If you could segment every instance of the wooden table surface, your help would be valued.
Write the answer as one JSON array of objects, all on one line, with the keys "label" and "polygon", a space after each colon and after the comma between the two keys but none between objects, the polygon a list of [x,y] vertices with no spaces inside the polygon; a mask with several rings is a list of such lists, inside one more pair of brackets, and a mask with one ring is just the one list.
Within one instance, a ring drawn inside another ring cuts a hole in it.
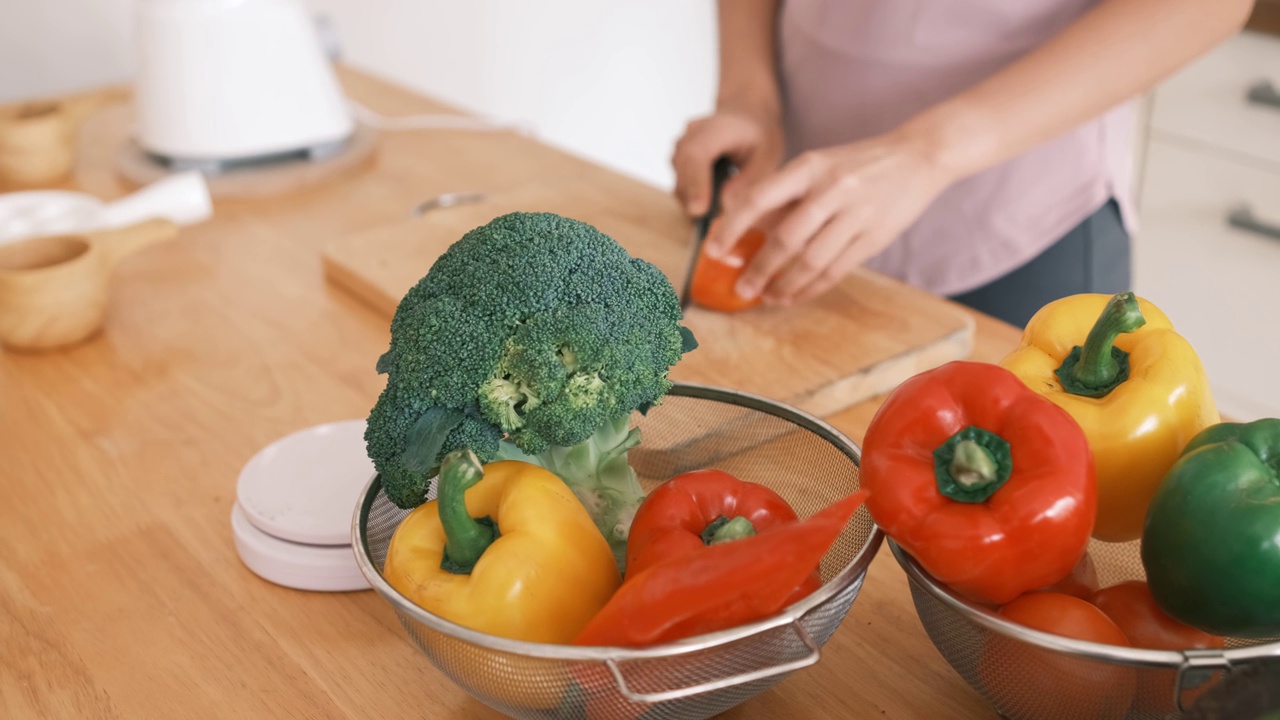
[{"label": "wooden table surface", "polygon": [[[106,331],[79,347],[43,354],[0,354],[0,718],[484,718],[498,715],[450,684],[406,639],[388,604],[371,591],[335,594],[294,591],[263,581],[240,564],[228,525],[238,471],[257,450],[300,427],[365,416],[384,384],[373,365],[389,339],[386,321],[323,279],[318,250],[335,236],[402,216],[423,198],[472,182],[525,183],[538,158],[486,165],[484,148],[508,141],[499,135],[434,131],[386,134],[371,165],[344,181],[269,200],[218,201],[212,221],[185,229],[178,240],[137,255],[118,269]],[[905,577],[885,547],[874,562],[863,590],[818,663],[725,715],[734,718],[996,718],[933,648],[914,614]],[[439,111],[443,106],[366,75],[343,70],[343,80],[353,98],[387,114]],[[74,186],[111,199],[129,191],[112,170],[116,147],[90,141],[82,147]],[[667,194],[581,161],[576,171],[611,184],[626,197],[678,212]],[[996,360],[1016,344],[1016,330],[979,315],[974,359]],[[873,401],[828,419],[858,441],[877,405]]]}]

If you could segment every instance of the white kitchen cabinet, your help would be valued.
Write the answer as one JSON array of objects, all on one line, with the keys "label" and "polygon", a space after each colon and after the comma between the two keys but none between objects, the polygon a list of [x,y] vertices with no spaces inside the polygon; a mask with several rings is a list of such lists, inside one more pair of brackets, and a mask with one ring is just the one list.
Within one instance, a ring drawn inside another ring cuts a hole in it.
[{"label": "white kitchen cabinet", "polygon": [[1149,129],[1154,136],[1178,140],[1220,152],[1230,152],[1242,158],[1280,163],[1280,105],[1249,99],[1250,91],[1265,96],[1264,86],[1280,94],[1280,37],[1247,30],[1213,50],[1161,85],[1152,99]]},{"label": "white kitchen cabinet", "polygon": [[1262,76],[1280,79],[1280,38],[1246,31],[1158,88],[1150,100],[1139,192],[1140,227],[1134,242],[1134,288],[1168,313],[1176,329],[1193,344],[1206,368],[1221,412],[1237,420],[1280,416],[1280,260],[1280,108],[1244,102],[1245,90]]},{"label": "white kitchen cabinet", "polygon": [[1142,210],[1142,231],[1134,252],[1134,279],[1136,291],[1166,312],[1177,330],[1193,344],[1206,368],[1223,413],[1239,418],[1272,415],[1280,417],[1280,323],[1280,238],[1230,226],[1228,214],[1244,206],[1252,209],[1258,222],[1272,225],[1280,234],[1280,171],[1264,170],[1154,139],[1148,143]]}]

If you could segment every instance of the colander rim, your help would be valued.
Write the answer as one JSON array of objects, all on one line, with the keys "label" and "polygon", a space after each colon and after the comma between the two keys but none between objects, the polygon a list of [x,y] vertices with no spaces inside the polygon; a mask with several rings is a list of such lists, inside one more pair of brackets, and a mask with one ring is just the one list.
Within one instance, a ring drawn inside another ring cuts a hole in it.
[{"label": "colander rim", "polygon": [[[380,491],[380,476],[376,473],[366,485],[352,520],[352,543],[358,566],[371,587],[399,612],[436,631],[486,649],[524,657],[573,661],[618,662],[668,657],[707,650],[797,622],[814,609],[834,599],[865,575],[885,538],[882,529],[873,521],[867,538],[852,559],[830,580],[805,598],[771,617],[724,630],[642,648],[607,646],[576,646],[516,640],[488,634],[454,623],[429,612],[404,597],[384,579],[374,564],[369,550],[366,523],[368,514]],[[860,468],[861,451],[859,446],[832,425],[803,410],[758,394],[692,382],[675,382],[667,395],[719,401],[771,414],[812,432],[834,446]]]},{"label": "colander rim", "polygon": [[1280,640],[1251,646],[1219,650],[1161,650],[1118,646],[1075,639],[1032,629],[1001,618],[990,610],[965,599],[929,574],[912,555],[891,538],[887,538],[890,550],[910,580],[926,590],[929,594],[952,610],[987,629],[1018,641],[1075,656],[1135,666],[1159,668],[1178,669],[1192,661],[1192,653],[1196,661],[1217,660],[1230,665],[1259,659],[1280,657]]}]

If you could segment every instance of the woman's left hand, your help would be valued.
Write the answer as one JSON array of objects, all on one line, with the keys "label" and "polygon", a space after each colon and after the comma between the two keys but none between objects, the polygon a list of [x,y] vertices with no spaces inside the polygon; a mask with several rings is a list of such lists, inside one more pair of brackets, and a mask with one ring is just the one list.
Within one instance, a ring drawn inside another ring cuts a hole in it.
[{"label": "woman's left hand", "polygon": [[786,304],[805,301],[826,291],[859,266],[891,244],[955,178],[936,158],[930,143],[920,134],[902,130],[854,143],[807,152],[742,191],[725,195],[723,215],[706,242],[706,251],[714,257],[727,255],[737,238],[767,218],[769,238],[742,273],[735,291],[744,298],[762,296],[764,302]]}]

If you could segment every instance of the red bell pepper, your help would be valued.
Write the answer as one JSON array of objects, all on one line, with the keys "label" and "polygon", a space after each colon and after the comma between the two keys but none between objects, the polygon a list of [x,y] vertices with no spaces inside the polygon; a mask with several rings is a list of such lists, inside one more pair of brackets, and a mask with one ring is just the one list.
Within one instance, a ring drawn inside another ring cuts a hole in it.
[{"label": "red bell pepper", "polygon": [[[633,577],[652,565],[672,557],[702,550],[712,544],[750,536],[771,527],[798,520],[796,513],[782,497],[764,485],[740,480],[729,473],[714,469],[705,469],[682,474],[669,480],[650,493],[637,512],[630,527],[627,548],[627,578]],[[796,589],[791,602],[801,599],[821,585],[820,576],[816,569]]]},{"label": "red bell pepper", "polygon": [[797,588],[808,582],[824,555],[865,500],[866,492],[861,490],[835,502],[805,520],[775,524],[747,537],[709,545],[648,562],[637,571],[631,568],[621,586],[574,640],[577,645],[620,646],[645,646],[735,627],[769,617],[797,600]]},{"label": "red bell pepper", "polygon": [[1048,592],[1054,592],[1068,595],[1090,601],[1093,595],[1100,588],[1096,567],[1090,554],[1086,552],[1078,563],[1068,575],[1056,583],[1040,590]]},{"label": "red bell pepper", "polygon": [[861,483],[871,493],[867,505],[875,522],[932,576],[969,600],[994,605],[1006,603],[1026,592],[1053,585],[1069,575],[1085,553],[1098,509],[1094,464],[1084,432],[1067,412],[1031,389],[1011,372],[994,364],[956,360],[910,378],[893,391],[875,415],[864,438]]}]

